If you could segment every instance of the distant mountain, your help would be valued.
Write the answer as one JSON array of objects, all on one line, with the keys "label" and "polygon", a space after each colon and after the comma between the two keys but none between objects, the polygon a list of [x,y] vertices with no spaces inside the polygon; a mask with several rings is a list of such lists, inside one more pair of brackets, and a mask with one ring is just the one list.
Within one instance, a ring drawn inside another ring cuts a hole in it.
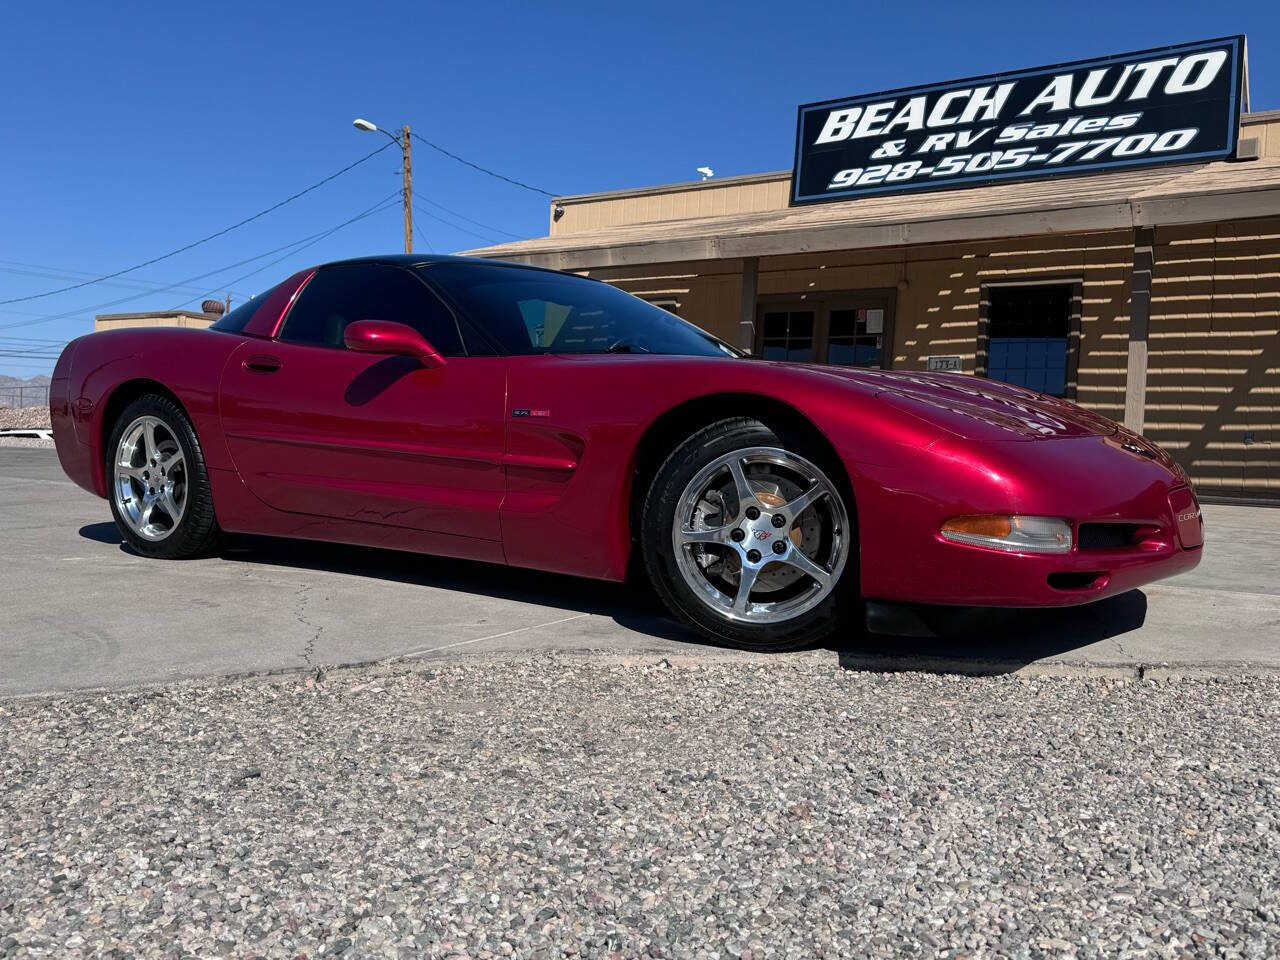
[{"label": "distant mountain", "polygon": [[29,386],[47,386],[50,382],[50,377],[43,375],[37,375],[29,378],[23,379],[5,375],[0,375],[0,388],[9,388]]}]

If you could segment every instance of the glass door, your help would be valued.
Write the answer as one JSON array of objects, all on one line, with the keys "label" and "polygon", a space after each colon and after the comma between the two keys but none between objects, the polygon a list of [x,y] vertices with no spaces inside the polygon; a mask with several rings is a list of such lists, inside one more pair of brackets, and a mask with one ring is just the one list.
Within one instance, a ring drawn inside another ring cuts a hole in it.
[{"label": "glass door", "polygon": [[760,326],[762,340],[759,355],[768,360],[781,360],[795,362],[812,362],[814,358],[814,340],[817,312],[811,304],[779,304],[763,307]]},{"label": "glass door", "polygon": [[827,363],[839,365],[879,368],[883,366],[886,309],[882,306],[876,307],[871,306],[833,305],[828,310]]},{"label": "glass door", "polygon": [[894,290],[877,290],[823,295],[795,302],[781,297],[759,304],[757,316],[757,355],[767,360],[828,363],[835,365],[886,368],[890,367],[894,302]]}]

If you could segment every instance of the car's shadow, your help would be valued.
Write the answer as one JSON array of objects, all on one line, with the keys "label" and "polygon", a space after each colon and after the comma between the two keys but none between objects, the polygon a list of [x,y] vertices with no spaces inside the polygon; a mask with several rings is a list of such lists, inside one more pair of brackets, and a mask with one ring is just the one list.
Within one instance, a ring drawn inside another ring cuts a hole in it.
[{"label": "car's shadow", "polygon": [[[238,534],[222,552],[223,558],[238,562],[316,570],[443,589],[609,617],[624,628],[651,638],[704,647],[708,642],[669,617],[642,577],[624,585],[522,569],[517,571],[488,564],[387,550]],[[859,631],[826,641],[821,647],[836,654],[841,665],[849,669],[890,671],[913,670],[965,673],[1007,673],[1036,661],[1053,658],[1139,628],[1146,618],[1146,595],[1136,590],[1092,604],[1076,607],[1031,610],[953,609],[929,611],[923,620],[935,635],[927,636]],[[128,549],[112,522],[88,524],[78,531],[83,538]],[[894,629],[895,622],[881,620],[882,626]]]},{"label": "car's shadow", "polygon": [[835,647],[843,667],[860,670],[924,670],[949,673],[1008,673],[1038,661],[1054,659],[1142,627],[1148,610],[1146,594],[1137,589],[1093,603],[1072,607],[1024,609],[968,608],[934,608],[925,612],[925,621],[934,628],[934,636],[909,636],[864,631],[855,641]]}]

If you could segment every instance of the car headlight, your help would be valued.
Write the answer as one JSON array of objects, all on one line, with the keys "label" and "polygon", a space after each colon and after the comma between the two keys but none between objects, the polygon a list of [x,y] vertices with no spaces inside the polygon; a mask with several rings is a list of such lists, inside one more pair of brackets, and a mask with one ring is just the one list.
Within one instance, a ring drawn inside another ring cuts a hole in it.
[{"label": "car headlight", "polygon": [[941,533],[944,538],[955,542],[1013,552],[1050,553],[1068,553],[1072,548],[1072,537],[1070,524],[1059,518],[1010,515],[968,515],[950,519],[942,525]]}]

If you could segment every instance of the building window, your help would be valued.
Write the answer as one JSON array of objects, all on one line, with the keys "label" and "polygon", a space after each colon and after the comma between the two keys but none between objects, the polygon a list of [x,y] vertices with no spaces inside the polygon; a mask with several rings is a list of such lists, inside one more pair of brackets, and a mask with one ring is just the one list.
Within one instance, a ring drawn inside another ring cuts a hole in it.
[{"label": "building window", "polygon": [[816,295],[770,294],[757,305],[755,351],[762,359],[888,369],[892,354],[895,290],[869,289],[865,290],[826,292]]},{"label": "building window", "polygon": [[987,376],[1046,394],[1065,396],[1067,392],[1070,336],[1074,289],[1072,284],[990,287],[987,292],[989,298],[988,315]]},{"label": "building window", "polygon": [[797,362],[809,362],[813,360],[814,329],[815,311],[810,310],[765,310],[763,317],[763,358],[767,360],[777,360]]},{"label": "building window", "polygon": [[883,308],[833,308],[829,312],[829,326],[827,362],[831,364],[878,368],[882,366],[882,354],[885,313]]}]

